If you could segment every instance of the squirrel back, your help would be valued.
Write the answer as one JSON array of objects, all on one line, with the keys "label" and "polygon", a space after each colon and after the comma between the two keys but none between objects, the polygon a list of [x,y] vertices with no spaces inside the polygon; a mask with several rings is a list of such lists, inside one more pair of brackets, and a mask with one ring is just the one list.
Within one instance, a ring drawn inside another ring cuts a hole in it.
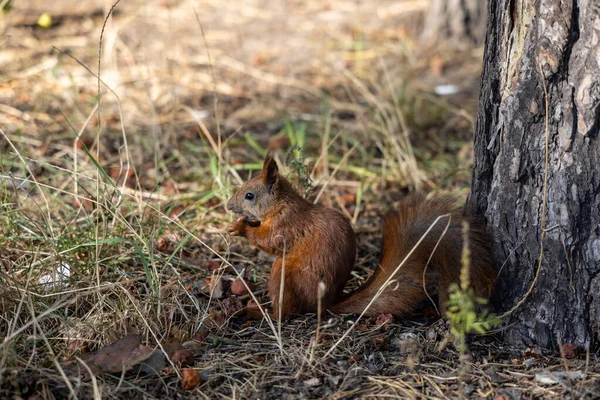
[{"label": "squirrel back", "polygon": [[451,197],[439,197],[427,200],[424,194],[417,193],[406,196],[394,210],[388,212],[383,219],[383,247],[380,265],[368,281],[333,307],[332,310],[339,313],[362,313],[371,300],[438,217],[449,214],[450,221],[448,226],[448,218],[440,218],[395,275],[392,282],[373,303],[365,315],[378,315],[387,312],[399,317],[414,310],[414,308],[437,292],[440,307],[442,311],[448,298],[448,288],[451,283],[459,281],[463,244],[462,221],[467,220],[470,225],[469,233],[470,265],[470,282],[477,296],[488,298],[495,280],[495,271],[491,261],[489,243],[486,238],[482,224],[474,218],[464,216],[461,208],[457,207],[455,199]]}]

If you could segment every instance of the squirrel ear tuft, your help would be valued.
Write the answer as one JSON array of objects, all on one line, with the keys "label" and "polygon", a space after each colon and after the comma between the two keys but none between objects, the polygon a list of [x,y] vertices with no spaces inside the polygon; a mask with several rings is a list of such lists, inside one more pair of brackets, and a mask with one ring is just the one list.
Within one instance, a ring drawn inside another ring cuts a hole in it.
[{"label": "squirrel ear tuft", "polygon": [[278,167],[276,162],[274,158],[274,150],[269,150],[265,157],[263,165],[262,179],[264,184],[269,186],[270,190],[273,186],[278,180]]}]

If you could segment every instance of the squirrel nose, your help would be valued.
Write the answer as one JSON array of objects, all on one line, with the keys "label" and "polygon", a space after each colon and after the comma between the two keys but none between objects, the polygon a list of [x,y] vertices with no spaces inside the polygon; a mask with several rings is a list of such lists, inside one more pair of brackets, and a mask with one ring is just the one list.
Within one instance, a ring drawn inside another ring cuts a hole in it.
[{"label": "squirrel nose", "polygon": [[228,201],[227,206],[227,210],[232,211],[233,209],[233,205],[231,201],[232,200]]}]

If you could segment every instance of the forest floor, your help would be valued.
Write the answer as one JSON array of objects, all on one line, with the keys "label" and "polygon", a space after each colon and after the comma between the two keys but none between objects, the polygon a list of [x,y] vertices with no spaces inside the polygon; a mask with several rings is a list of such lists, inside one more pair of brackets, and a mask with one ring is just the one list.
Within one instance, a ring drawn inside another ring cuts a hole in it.
[{"label": "forest floor", "polygon": [[[224,2],[212,0],[137,0],[118,3],[102,34],[100,82],[97,76],[101,31],[111,3],[103,0],[16,1],[0,19],[0,398],[324,398],[397,397],[422,398],[597,398],[600,394],[600,355],[565,345],[560,353],[529,346],[508,349],[501,342],[502,327],[487,335],[471,337],[467,353],[461,356],[449,334],[447,323],[428,308],[402,321],[384,316],[356,321],[354,317],[305,315],[279,324],[247,317],[245,307],[249,294],[232,295],[232,283],[242,275],[255,289],[255,297],[262,299],[272,259],[238,238],[230,238],[223,229],[231,218],[224,205],[237,186],[259,169],[266,149],[275,148],[284,170],[317,201],[340,210],[352,220],[359,238],[358,263],[348,288],[357,288],[377,265],[381,246],[380,214],[404,194],[415,190],[468,195],[472,164],[472,130],[476,112],[482,48],[457,50],[443,44],[425,45],[418,40],[427,0],[377,1],[329,0]],[[46,29],[38,25],[39,16],[47,12],[53,20]]]}]

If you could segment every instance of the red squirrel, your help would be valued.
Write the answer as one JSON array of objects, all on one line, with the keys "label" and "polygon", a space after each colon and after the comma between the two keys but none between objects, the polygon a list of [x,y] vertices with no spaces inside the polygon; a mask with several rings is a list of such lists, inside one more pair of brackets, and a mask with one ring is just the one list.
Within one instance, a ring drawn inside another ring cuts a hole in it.
[{"label": "red squirrel", "polygon": [[[482,225],[472,218],[465,217],[452,198],[427,199],[423,194],[412,194],[403,199],[395,210],[389,211],[383,218],[383,247],[380,265],[369,280],[357,290],[345,296],[342,292],[356,260],[356,237],[349,220],[337,211],[308,201],[298,193],[287,179],[280,175],[271,150],[265,158],[261,175],[245,182],[227,204],[227,208],[239,216],[226,227],[231,235],[244,237],[261,250],[278,257],[273,264],[268,285],[268,294],[272,301],[274,317],[318,311],[319,282],[326,286],[321,303],[322,310],[329,309],[337,313],[361,313],[377,292],[436,219],[442,215],[451,214],[450,225],[434,251],[435,247],[447,224],[447,217],[436,224],[394,277],[395,282],[386,288],[365,314],[369,316],[387,313],[404,317],[437,290],[441,310],[448,299],[448,285],[459,280],[462,248],[462,221],[466,219],[470,222],[471,284],[478,296],[487,298],[496,278],[490,257],[489,243],[486,239]],[[278,308],[282,267],[285,267],[282,309]],[[426,293],[423,283],[425,277]]]}]

